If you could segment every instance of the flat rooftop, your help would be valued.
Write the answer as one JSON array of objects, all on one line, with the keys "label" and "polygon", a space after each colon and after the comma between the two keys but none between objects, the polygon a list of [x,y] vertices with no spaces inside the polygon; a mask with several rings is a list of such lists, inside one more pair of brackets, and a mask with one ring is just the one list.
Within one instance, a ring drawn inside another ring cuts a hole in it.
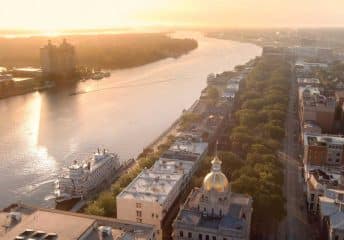
[{"label": "flat rooftop", "polygon": [[202,154],[207,150],[208,144],[204,142],[193,142],[185,140],[178,140],[174,143],[173,143],[169,150],[173,151],[177,151],[188,152],[197,154],[201,155]]},{"label": "flat rooftop", "polygon": [[11,79],[15,82],[19,82],[30,81],[34,79],[30,77],[29,77],[15,77]]},{"label": "flat rooftop", "polygon": [[342,136],[335,135],[317,134],[305,134],[304,139],[304,145],[313,146],[327,146],[331,144],[339,145],[343,145],[344,143],[344,137]]},{"label": "flat rooftop", "polygon": [[320,84],[320,80],[317,78],[297,78],[298,83],[301,84],[311,84],[309,85],[316,84]]},{"label": "flat rooftop", "polygon": [[120,198],[132,199],[136,199],[149,202],[157,202],[161,204],[165,203],[165,201],[177,183],[184,175],[179,173],[175,174],[156,173],[150,169],[146,169],[141,172],[117,197]]},{"label": "flat rooftop", "polygon": [[[114,219],[115,218],[106,218],[68,212],[51,209],[45,209],[22,205],[13,205],[12,209],[7,209],[0,212],[0,221],[2,224],[0,227],[0,239],[3,240],[14,239],[18,236],[24,236],[31,237],[35,234],[42,236],[46,240],[52,239],[65,240],[76,240],[82,237],[86,240],[100,240],[98,226],[106,226],[111,229],[112,237],[104,239],[148,239],[154,230],[153,226]],[[21,216],[17,219],[13,219],[11,215]]]},{"label": "flat rooftop", "polygon": [[317,184],[326,185],[327,188],[332,189],[336,189],[336,191],[343,191],[344,187],[344,183],[342,180],[342,173],[334,169],[329,169],[327,170],[325,169],[316,168],[309,171],[309,176],[313,177],[312,179],[316,180],[315,181],[314,183],[313,180],[308,182],[314,190],[317,185]]},{"label": "flat rooftop", "polygon": [[21,68],[14,68],[13,71],[29,72],[42,72],[42,69],[38,68],[28,67],[25,67]]},{"label": "flat rooftop", "polygon": [[161,158],[159,160],[155,162],[155,163],[151,169],[154,172],[158,173],[158,172],[162,173],[171,174],[178,174],[176,173],[184,174],[182,173],[186,174],[190,172],[194,165],[194,163],[190,161],[177,160],[173,159]]}]

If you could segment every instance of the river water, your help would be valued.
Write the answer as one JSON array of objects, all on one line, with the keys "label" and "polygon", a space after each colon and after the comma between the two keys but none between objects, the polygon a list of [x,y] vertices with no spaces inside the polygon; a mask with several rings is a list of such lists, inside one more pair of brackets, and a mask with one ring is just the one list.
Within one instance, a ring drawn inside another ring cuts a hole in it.
[{"label": "river water", "polygon": [[251,44],[208,38],[196,33],[177,33],[175,37],[186,37],[198,39],[199,47],[188,54],[176,59],[167,59],[139,67],[123,70],[113,71],[111,77],[99,81],[89,80],[78,84],[77,91],[85,91],[89,93],[70,96],[71,90],[29,93],[25,95],[0,100],[0,208],[16,201],[48,207],[53,205],[53,201],[50,197],[53,191],[53,181],[59,173],[62,167],[67,166],[76,158],[95,151],[98,146],[103,146],[112,151],[117,152],[122,160],[134,157],[138,154],[170,125],[187,108],[199,97],[201,91],[206,85],[206,76],[212,72],[217,73],[227,70],[231,70],[235,65],[242,64],[261,54],[261,48]]}]

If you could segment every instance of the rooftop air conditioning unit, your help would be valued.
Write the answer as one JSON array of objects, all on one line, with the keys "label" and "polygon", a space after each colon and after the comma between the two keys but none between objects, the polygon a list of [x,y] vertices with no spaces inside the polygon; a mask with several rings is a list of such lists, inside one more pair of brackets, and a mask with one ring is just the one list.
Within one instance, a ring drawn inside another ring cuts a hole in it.
[{"label": "rooftop air conditioning unit", "polygon": [[107,238],[112,237],[112,228],[109,226],[99,226],[98,229],[100,239],[109,239]]}]

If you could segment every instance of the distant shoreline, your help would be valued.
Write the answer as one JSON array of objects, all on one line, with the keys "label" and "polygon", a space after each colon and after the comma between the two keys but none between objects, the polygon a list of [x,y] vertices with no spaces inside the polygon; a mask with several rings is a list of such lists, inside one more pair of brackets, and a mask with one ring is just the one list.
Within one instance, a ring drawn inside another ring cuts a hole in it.
[{"label": "distant shoreline", "polygon": [[127,33],[125,34],[109,34],[87,35],[76,35],[54,36],[50,37],[46,36],[38,36],[26,38],[8,38],[0,37],[0,66],[11,67],[25,67],[29,66],[36,67],[40,67],[39,51],[41,47],[45,45],[50,40],[54,43],[61,42],[64,37],[75,46],[78,66],[95,67],[113,70],[135,67],[143,65],[168,58],[176,58],[188,53],[198,47],[197,41],[193,39],[180,39],[167,36],[166,33]]}]

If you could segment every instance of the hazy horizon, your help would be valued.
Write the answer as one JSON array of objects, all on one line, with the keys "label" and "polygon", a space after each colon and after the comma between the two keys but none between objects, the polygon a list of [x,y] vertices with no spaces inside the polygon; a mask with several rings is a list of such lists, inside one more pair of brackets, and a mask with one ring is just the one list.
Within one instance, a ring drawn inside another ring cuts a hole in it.
[{"label": "hazy horizon", "polygon": [[344,16],[341,12],[344,6],[344,1],[336,0],[317,2],[310,0],[299,1],[295,0],[284,1],[264,0],[243,0],[239,2],[224,0],[215,1],[205,0],[176,0],[172,1],[164,0],[148,0],[144,1],[134,0],[128,1],[100,0],[96,1],[86,0],[76,0],[72,1],[62,0],[58,1],[48,0],[41,0],[27,1],[14,0],[5,1],[0,9],[0,30],[5,31],[38,31],[48,33],[52,33],[64,30],[91,29],[145,28],[150,27],[175,28],[182,27],[213,28],[275,28],[284,27],[289,28],[344,27]]}]

